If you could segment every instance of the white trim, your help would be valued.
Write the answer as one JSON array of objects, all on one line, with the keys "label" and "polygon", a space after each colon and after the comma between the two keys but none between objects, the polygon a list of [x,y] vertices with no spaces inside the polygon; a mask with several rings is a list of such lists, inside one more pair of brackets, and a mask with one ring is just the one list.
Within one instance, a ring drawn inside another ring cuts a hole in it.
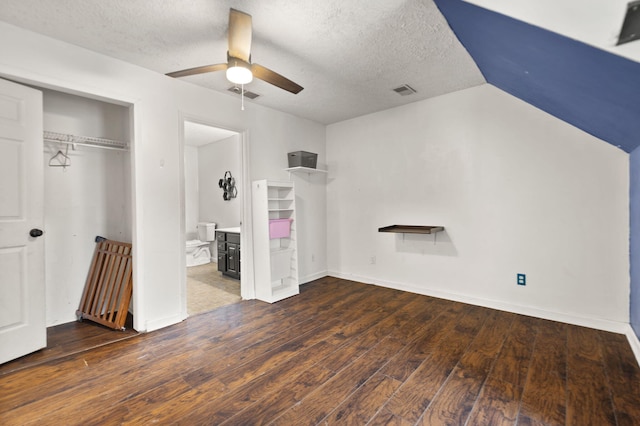
[{"label": "white trim", "polygon": [[523,315],[561,322],[606,331],[624,334],[627,334],[629,324],[625,323],[595,318],[589,318],[576,315],[559,312],[549,311],[527,306],[518,305],[510,303],[467,296],[462,294],[420,287],[415,287],[408,284],[380,280],[353,274],[346,274],[335,271],[329,271],[329,276],[400,290],[433,297],[490,308]]},{"label": "white trim", "polygon": [[180,110],[178,113],[178,122],[179,160],[179,177],[180,221],[180,244],[181,244],[179,289],[180,297],[180,321],[188,317],[187,302],[187,277],[186,254],[186,204],[185,199],[186,195],[185,174],[185,142],[184,138],[185,132],[185,121],[190,121]]},{"label": "white trim", "polygon": [[129,110],[131,139],[130,138],[131,196],[131,230],[133,262],[133,289],[132,293],[133,321],[133,327],[137,332],[142,332],[146,331],[145,325],[146,321],[145,299],[144,260],[143,256],[144,252],[144,237],[143,226],[138,226],[144,216],[143,191],[141,181],[144,179],[139,179],[139,173],[136,172],[139,162],[140,144],[142,140],[141,118],[142,114],[141,107],[141,102],[136,102],[130,106]]},{"label": "white trim", "polygon": [[87,98],[113,103],[124,106],[128,106],[140,102],[140,99],[133,97],[126,93],[118,92],[111,90],[104,90],[102,87],[81,85],[74,81],[63,80],[25,70],[0,63],[0,77],[7,78],[19,83],[34,85],[43,88],[62,92]]},{"label": "white trim", "polygon": [[147,321],[146,326],[146,332],[150,332],[179,323],[184,320],[182,319],[180,313],[172,316],[168,317],[151,320]]},{"label": "white trim", "polygon": [[637,336],[630,324],[627,327],[626,336],[629,343],[637,361],[640,366],[640,341]]},{"label": "white trim", "polygon": [[131,206],[132,210],[131,223],[131,228],[133,264],[133,289],[132,302],[134,318],[133,328],[140,333],[146,331],[146,313],[144,307],[144,291],[145,287],[144,274],[144,259],[143,254],[145,250],[142,226],[138,226],[140,220],[143,216],[143,207],[141,186],[137,171],[139,160],[140,145],[142,141],[141,118],[143,114],[142,102],[139,98],[133,97],[126,93],[109,90],[105,90],[101,87],[81,85],[74,81],[63,80],[12,66],[5,63],[0,63],[0,77],[12,80],[20,83],[57,91],[128,107],[130,120],[130,133],[131,193]]},{"label": "white trim", "polygon": [[246,300],[255,299],[255,291],[253,271],[253,253],[251,211],[251,194],[249,138],[249,131],[245,129],[230,128],[197,115],[179,111],[178,115],[179,125],[179,155],[181,159],[179,168],[180,182],[180,204],[181,260],[180,290],[182,319],[188,317],[187,308],[186,279],[186,260],[185,197],[184,142],[184,125],[185,121],[227,130],[237,133],[240,140],[240,153],[243,181],[243,187],[238,189],[242,193],[241,216],[241,248],[242,252],[241,293],[241,299]]},{"label": "white trim", "polygon": [[329,274],[327,270],[323,270],[323,271],[316,272],[311,274],[308,274],[304,276],[299,278],[299,284],[302,285],[321,278],[328,276]]},{"label": "white trim", "polygon": [[[252,188],[250,161],[250,134],[248,129],[240,133],[241,139],[241,153],[243,182],[241,236],[241,297],[244,300],[251,300],[256,298],[254,268],[253,243],[252,198],[251,194]],[[242,247],[245,247],[244,251]]]}]

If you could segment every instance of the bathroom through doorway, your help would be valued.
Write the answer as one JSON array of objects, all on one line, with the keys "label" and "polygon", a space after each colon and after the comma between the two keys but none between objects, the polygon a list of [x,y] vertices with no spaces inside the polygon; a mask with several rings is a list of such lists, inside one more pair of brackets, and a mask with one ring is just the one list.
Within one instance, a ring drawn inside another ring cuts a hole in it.
[{"label": "bathroom through doorway", "polygon": [[[185,250],[187,311],[189,316],[207,312],[221,306],[239,302],[241,298],[240,236],[243,202],[237,191],[242,188],[242,154],[241,133],[197,122],[184,120],[184,146]],[[236,232],[238,241],[236,258],[228,259],[227,248],[231,246],[231,236],[227,237],[229,231]],[[232,260],[238,269],[237,274],[228,272],[228,265]]]}]

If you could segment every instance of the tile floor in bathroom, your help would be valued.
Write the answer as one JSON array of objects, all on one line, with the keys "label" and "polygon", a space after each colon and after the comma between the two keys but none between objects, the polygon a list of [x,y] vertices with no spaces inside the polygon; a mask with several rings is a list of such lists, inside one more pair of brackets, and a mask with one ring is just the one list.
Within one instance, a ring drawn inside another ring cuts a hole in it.
[{"label": "tile floor in bathroom", "polygon": [[190,316],[209,311],[221,306],[239,302],[241,300],[240,293],[240,281],[225,276],[217,270],[217,263],[212,262],[204,265],[195,266],[187,268],[187,311]]}]

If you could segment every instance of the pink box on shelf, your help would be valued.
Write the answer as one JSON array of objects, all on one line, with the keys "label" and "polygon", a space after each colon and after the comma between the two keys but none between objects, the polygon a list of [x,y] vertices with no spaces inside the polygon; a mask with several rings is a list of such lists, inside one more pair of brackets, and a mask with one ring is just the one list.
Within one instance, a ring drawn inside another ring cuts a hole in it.
[{"label": "pink box on shelf", "polygon": [[291,223],[293,219],[287,218],[283,219],[269,219],[269,239],[284,238],[288,238],[290,235]]}]

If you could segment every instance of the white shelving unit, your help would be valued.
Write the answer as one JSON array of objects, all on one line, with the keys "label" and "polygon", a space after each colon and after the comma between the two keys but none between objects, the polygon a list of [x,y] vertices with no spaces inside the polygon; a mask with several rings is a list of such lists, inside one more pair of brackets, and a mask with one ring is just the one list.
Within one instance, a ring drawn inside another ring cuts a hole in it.
[{"label": "white shelving unit", "polygon": [[[255,282],[256,294],[257,299],[267,302],[272,303],[294,295],[299,294],[299,286],[296,233],[297,226],[295,213],[295,192],[293,182],[260,180],[252,183],[252,210],[254,241]],[[269,219],[291,219],[290,236],[281,238],[270,238],[269,225]]]}]

